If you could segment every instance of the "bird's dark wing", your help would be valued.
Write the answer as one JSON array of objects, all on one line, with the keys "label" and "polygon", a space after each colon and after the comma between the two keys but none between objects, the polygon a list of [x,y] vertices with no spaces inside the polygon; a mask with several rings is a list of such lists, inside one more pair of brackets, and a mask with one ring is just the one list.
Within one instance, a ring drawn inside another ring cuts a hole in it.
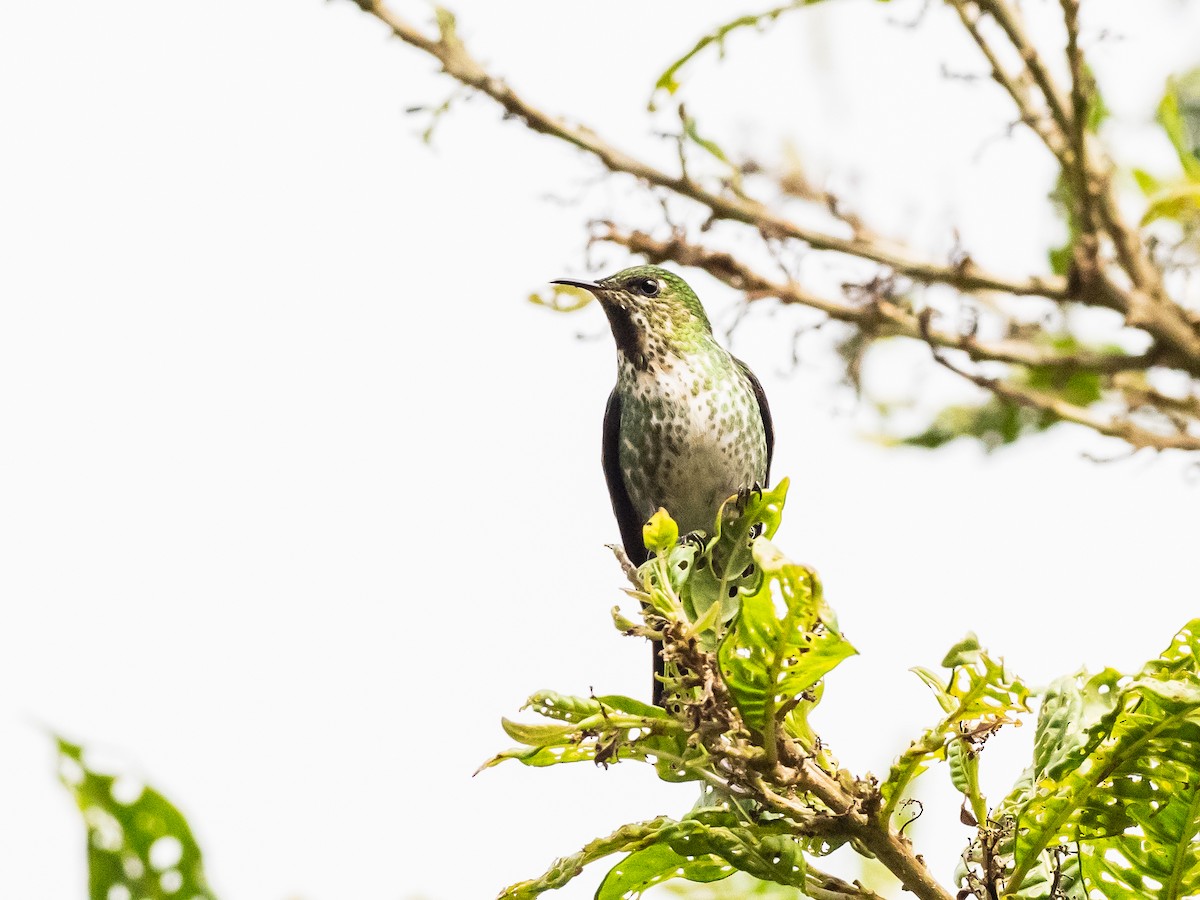
[{"label": "bird's dark wing", "polygon": [[[621,402],[615,387],[608,400],[604,418],[602,448],[602,462],[613,510],[619,526],[626,555],[635,566],[642,565],[648,557],[643,538],[643,521],[635,510],[629,497],[619,461],[619,443]],[[653,664],[652,703],[660,707],[664,705],[662,678],[665,674],[665,663],[661,641],[652,641]]]},{"label": "bird's dark wing", "polygon": [[774,431],[771,413],[764,389],[754,374],[746,364],[735,358],[734,361],[750,382],[758,404],[765,432],[767,456],[767,463],[763,487],[767,487],[769,483],[770,468],[773,455],[774,439]]},{"label": "bird's dark wing", "polygon": [[614,514],[617,520],[626,554],[635,566],[645,562],[648,556],[643,539],[643,520],[636,512],[629,497],[619,461],[619,443],[621,400],[615,387],[608,399],[603,426],[602,462]]}]

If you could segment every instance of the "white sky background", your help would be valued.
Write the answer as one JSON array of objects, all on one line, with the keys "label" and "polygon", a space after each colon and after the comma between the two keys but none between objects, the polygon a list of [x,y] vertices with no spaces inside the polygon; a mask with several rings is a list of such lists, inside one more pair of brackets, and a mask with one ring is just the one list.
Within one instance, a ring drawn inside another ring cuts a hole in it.
[{"label": "white sky background", "polygon": [[[69,797],[56,783],[44,725],[95,747],[154,782],[191,817],[215,891],[228,898],[485,898],[623,822],[686,811],[695,788],[659,785],[645,767],[500,768],[471,779],[474,767],[509,742],[498,726],[534,688],[648,694],[649,650],[608,625],[623,579],[603,544],[617,539],[599,465],[600,419],[615,365],[600,310],[560,317],[525,301],[548,278],[585,273],[582,242],[588,218],[644,209],[627,182],[593,188],[597,168],[575,151],[533,136],[480,100],[456,107],[427,149],[405,107],[440,103],[452,86],[347,1],[64,2],[0,4],[0,758],[0,896],[65,900],[85,895],[83,833]],[[819,334],[805,339],[801,367],[789,366],[796,312],[760,306],[733,337],[766,386],[778,424],[775,475],[794,479],[781,546],[820,570],[845,632],[861,651],[828,681],[820,727],[846,765],[878,772],[937,708],[907,666],[932,665],[970,628],[1034,684],[1086,665],[1136,667],[1196,611],[1194,488],[1177,457],[1094,465],[1079,454],[1114,447],[1067,428],[990,457],[966,443],[936,453],[882,449],[866,441]],[[907,237],[943,248],[955,224],[981,261],[1014,274],[1041,266],[1056,229],[1043,210],[1050,169],[1029,138],[995,141],[1009,115],[991,85],[944,81],[939,67],[982,72],[936,13],[917,31],[886,24],[915,10],[846,1],[792,16],[767,37],[733,40],[727,62],[700,61],[686,93],[709,133],[772,155],[790,135],[816,174],[859,189],[864,210]],[[455,7],[470,45],[537,103],[578,114],[631,149],[662,156],[642,108],[657,72],[710,25],[742,7],[712,2],[505,3],[463,0]],[[1110,103],[1126,121],[1112,136],[1160,171],[1172,172],[1170,152],[1148,120],[1167,74],[1200,62],[1197,6],[1147,1],[1137,22],[1119,18],[1117,0],[1090,0],[1089,32],[1117,28],[1094,58]],[[945,878],[966,837],[943,772],[932,774],[921,849]],[[983,761],[995,797],[1018,771],[1028,729],[996,738]],[[737,297],[700,275],[695,282],[717,321],[731,322]],[[602,867],[559,896],[590,897]],[[595,255],[613,270],[630,260],[605,248]],[[893,367],[880,380],[905,384],[911,373]],[[426,6],[398,4],[411,18],[427,21]],[[804,271],[831,281],[817,256]]]}]

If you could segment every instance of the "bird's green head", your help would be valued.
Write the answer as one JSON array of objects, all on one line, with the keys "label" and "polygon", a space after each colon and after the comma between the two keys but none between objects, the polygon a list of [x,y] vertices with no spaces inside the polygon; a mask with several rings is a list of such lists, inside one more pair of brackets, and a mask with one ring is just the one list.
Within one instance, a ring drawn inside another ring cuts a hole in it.
[{"label": "bird's green head", "polygon": [[650,264],[625,269],[611,276],[592,282],[563,279],[553,282],[588,290],[599,300],[608,318],[619,349],[630,359],[646,361],[647,357],[664,355],[667,351],[686,352],[712,337],[711,325],[697,295],[681,277],[665,269]]}]

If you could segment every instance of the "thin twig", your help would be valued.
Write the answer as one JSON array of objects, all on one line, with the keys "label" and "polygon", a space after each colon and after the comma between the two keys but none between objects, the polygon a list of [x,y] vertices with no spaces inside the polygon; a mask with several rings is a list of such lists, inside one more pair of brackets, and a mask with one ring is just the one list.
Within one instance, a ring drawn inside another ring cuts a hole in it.
[{"label": "thin twig", "polygon": [[1047,106],[1050,114],[1062,134],[1068,134],[1070,130],[1070,121],[1062,94],[1052,78],[1046,65],[1036,47],[1025,31],[1023,21],[1015,9],[1005,0],[975,0],[979,8],[989,14],[996,21],[1020,56],[1023,64],[1030,74]]},{"label": "thin twig", "polygon": [[992,71],[992,77],[1006,92],[1016,107],[1021,121],[1039,137],[1061,165],[1066,159],[1066,136],[1058,124],[1032,96],[1032,83],[1023,70],[1015,74],[1010,72],[1002,63],[996,51],[982,29],[980,10],[982,6],[970,0],[947,0],[957,13],[965,29],[987,61]]},{"label": "thin twig", "polygon": [[619,244],[653,262],[671,261],[681,265],[701,269],[754,300],[770,297],[819,310],[834,319],[856,325],[880,337],[907,337],[929,342],[937,346],[964,351],[974,360],[1002,362],[1033,367],[1092,371],[1107,373],[1129,370],[1141,370],[1158,363],[1154,354],[1108,354],[1085,351],[1066,353],[1026,341],[1011,339],[983,341],[970,334],[964,335],[932,328],[922,330],[917,314],[892,301],[877,296],[869,305],[851,305],[816,295],[790,279],[784,282],[768,278],[730,254],[690,242],[681,234],[662,241],[640,231],[625,231],[606,221],[594,239]]},{"label": "thin twig", "polygon": [[[1041,138],[1078,191],[1097,232],[1102,230],[1113,245],[1117,260],[1131,284],[1128,288],[1104,271],[1079,270],[1071,290],[1072,298],[1089,304],[1107,306],[1123,313],[1129,326],[1143,329],[1172,351],[1200,363],[1200,317],[1172,301],[1164,287],[1161,274],[1135,227],[1128,225],[1120,211],[1111,174],[1113,165],[1095,137],[1087,131],[1087,95],[1081,97],[1082,117],[1068,115],[1068,103],[1026,31],[1019,13],[1007,0],[946,0],[958,13],[966,29],[992,67],[994,79],[1006,90],[1024,121]],[[989,38],[980,30],[979,13],[986,13],[996,22],[1022,62],[1022,71],[1014,76],[1004,68]],[[1079,71],[1075,89],[1082,92],[1086,72],[1078,42],[1078,21],[1073,18],[1068,29],[1073,72]],[[1084,244],[1084,260],[1100,248]],[[1036,88],[1040,103],[1033,101],[1031,87]]]},{"label": "thin twig", "polygon": [[806,866],[805,878],[806,882],[804,893],[811,900],[861,900],[885,900],[882,896],[857,882],[849,883],[816,868],[809,862]]},{"label": "thin twig", "polygon": [[562,140],[591,154],[613,173],[624,173],[698,202],[710,210],[714,218],[742,222],[771,235],[800,241],[816,249],[841,253],[882,264],[918,282],[944,284],[965,292],[995,291],[1020,296],[1041,296],[1056,300],[1070,299],[1067,280],[1057,276],[1005,277],[983,270],[972,262],[955,266],[915,257],[906,247],[879,239],[844,238],[804,226],[774,212],[761,203],[739,195],[714,193],[688,177],[667,173],[620,150],[586,126],[572,124],[529,103],[502,80],[488,73],[457,38],[450,15],[442,10],[439,15],[440,36],[430,38],[378,0],[353,0],[358,6],[387,25],[396,37],[436,58],[448,75],[494,99],[512,117],[520,120],[531,130]]},{"label": "thin twig", "polygon": [[1063,169],[1069,174],[1072,185],[1080,234],[1081,254],[1077,254],[1076,264],[1095,269],[1098,263],[1098,244],[1095,218],[1092,207],[1096,186],[1091,183],[1088,161],[1087,135],[1092,111],[1090,77],[1086,69],[1079,45],[1079,0],[1060,0],[1067,34],[1066,54],[1070,71],[1071,83],[1070,94],[1071,104],[1069,136],[1072,152],[1069,166]]},{"label": "thin twig", "polygon": [[[1026,32],[1018,10],[1007,0],[948,0],[993,68],[993,75],[1076,184],[1097,233],[1110,240],[1123,273],[1074,271],[1073,277],[1005,277],[981,269],[967,256],[946,263],[923,258],[900,244],[885,240],[843,218],[854,234],[846,238],[802,225],[740,193],[708,188],[684,172],[673,175],[624,152],[588,128],[542,111],[484,68],[457,37],[453,15],[437,9],[438,36],[428,36],[378,0],[352,0],[404,42],[436,58],[450,77],[488,96],[528,128],[581,148],[612,172],[626,174],[706,207],[710,221],[723,219],[751,225],[766,241],[784,240],[877,263],[887,270],[916,284],[942,284],[963,293],[1033,296],[1118,310],[1129,326],[1147,331],[1153,341],[1145,354],[1066,353],[1012,337],[995,341],[922,327],[908,305],[882,291],[857,306],[816,296],[789,280],[784,284],[760,276],[728,255],[688,245],[681,236],[659,247],[645,235],[614,231],[605,237],[645,255],[699,266],[747,294],[803,304],[858,327],[870,338],[898,336],[927,340],[937,356],[944,350],[960,350],[974,360],[1110,374],[1162,365],[1200,377],[1200,315],[1186,310],[1167,296],[1160,271],[1137,231],[1124,220],[1118,210],[1109,161],[1097,139],[1086,129],[1087,75],[1077,36],[1076,0],[1060,0],[1069,19],[1069,59],[1074,89],[1068,100]],[[1193,448],[1195,440],[1183,424],[1178,435],[1162,435],[1121,418],[1106,419],[1086,409],[1011,382],[959,373],[1000,396],[1048,412],[1140,446]],[[1019,72],[1007,72],[978,21],[981,12],[993,18],[1022,61]]]}]

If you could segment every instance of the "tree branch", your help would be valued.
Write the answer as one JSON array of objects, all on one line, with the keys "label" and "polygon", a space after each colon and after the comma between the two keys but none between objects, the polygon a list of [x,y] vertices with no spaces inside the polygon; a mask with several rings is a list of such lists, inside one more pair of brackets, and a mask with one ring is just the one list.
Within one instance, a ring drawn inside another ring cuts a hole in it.
[{"label": "tree branch", "polygon": [[934,360],[950,371],[1003,399],[1021,406],[1049,413],[1062,420],[1082,425],[1104,435],[1121,439],[1137,449],[1147,448],[1156,450],[1177,449],[1189,451],[1200,451],[1200,437],[1180,428],[1175,434],[1166,434],[1143,428],[1129,419],[1116,416],[1105,418],[1088,408],[1069,403],[1061,398],[1035,389],[971,372],[949,361],[939,348],[930,343]]},{"label": "tree branch", "polygon": [[796,282],[771,280],[730,254],[689,242],[683,235],[677,233],[667,240],[659,240],[641,231],[624,231],[612,222],[602,222],[603,230],[593,239],[618,244],[654,263],[668,261],[705,271],[753,300],[772,297],[784,303],[798,304],[821,311],[833,319],[855,325],[876,336],[913,338],[939,347],[964,351],[974,360],[1010,363],[1032,367],[1112,373],[1129,370],[1142,370],[1156,363],[1154,354],[1108,354],[1086,351],[1063,353],[1048,347],[1017,339],[983,341],[972,335],[921,327],[919,314],[885,297],[877,296],[867,305],[852,305],[828,299],[809,292]]},{"label": "tree branch", "polygon": [[453,18],[443,10],[438,13],[440,37],[429,38],[378,0],[353,0],[358,6],[387,25],[396,37],[436,58],[448,75],[494,99],[509,115],[522,121],[531,130],[562,140],[591,154],[612,172],[627,174],[704,205],[714,218],[747,223],[769,236],[796,240],[816,249],[844,254],[882,264],[918,282],[946,284],[965,292],[995,291],[1020,296],[1041,296],[1057,300],[1071,299],[1067,280],[1056,276],[1013,279],[987,272],[968,260],[956,265],[921,259],[902,246],[877,239],[845,238],[803,226],[774,212],[761,203],[738,194],[716,194],[685,175],[671,175],[616,148],[586,126],[572,124],[529,103],[502,80],[489,74],[455,35]]},{"label": "tree branch", "polygon": [[1077,206],[1076,214],[1079,221],[1085,259],[1076,261],[1095,269],[1098,263],[1098,247],[1095,218],[1092,207],[1097,188],[1091,181],[1087,162],[1088,156],[1087,136],[1092,112],[1091,105],[1092,89],[1079,44],[1079,0],[1060,0],[1067,34],[1066,54],[1070,71],[1071,82],[1070,95],[1071,102],[1070,125],[1067,135],[1071,145],[1071,161],[1064,171],[1069,171]]},{"label": "tree branch", "polygon": [[971,0],[947,0],[957,13],[965,29],[991,67],[993,80],[1003,88],[1015,105],[1021,121],[1038,136],[1058,161],[1063,164],[1067,152],[1065,135],[1058,123],[1041,108],[1032,97],[1032,84],[1024,71],[1014,74],[1009,72],[984,34],[981,25],[981,5]]},{"label": "tree branch", "polygon": [[[1088,106],[1085,83],[1087,76],[1078,41],[1078,0],[1062,0],[1068,35],[1067,55],[1073,78],[1071,107],[1026,31],[1018,11],[1005,0],[947,0],[989,63],[995,80],[1009,93],[1023,121],[1044,141],[1078,196],[1083,245],[1076,257],[1072,299],[1112,308],[1122,313],[1131,327],[1140,328],[1189,362],[1183,367],[1193,374],[1200,373],[1200,318],[1175,303],[1166,292],[1161,276],[1137,230],[1126,223],[1119,209],[1111,176],[1112,164],[1096,137],[1087,131]],[[996,22],[1022,61],[1022,74],[1014,76],[1003,67],[993,46],[979,28],[979,13],[986,13]],[[1116,257],[1132,286],[1124,287],[1096,264],[1099,248],[1091,235],[1101,229],[1112,243]],[[1041,115],[1031,96],[1030,85],[1035,86],[1047,110]]]},{"label": "tree branch", "polygon": [[1048,69],[1032,41],[1025,32],[1023,22],[1014,8],[1005,0],[974,0],[980,9],[990,14],[1003,31],[1010,42],[1020,55],[1023,64],[1030,74],[1046,104],[1050,114],[1060,133],[1067,136],[1070,132],[1070,118],[1066,111],[1067,107],[1060,90],[1053,80]]},{"label": "tree branch", "polygon": [[[878,237],[854,216],[839,216],[852,233],[847,237],[802,225],[738,190],[708,187],[682,169],[676,174],[658,168],[614,146],[589,128],[542,110],[490,73],[467,49],[457,35],[451,13],[437,9],[437,36],[428,36],[379,0],[352,0],[404,42],[435,58],[450,77],[487,96],[529,129],[573,145],[598,160],[609,172],[627,175],[702,206],[713,220],[735,221],[752,227],[766,240],[794,241],[812,248],[869,261],[916,284],[943,285],[965,294],[1000,293],[1015,297],[1032,296],[1120,311],[1127,325],[1145,331],[1153,340],[1145,354],[1066,352],[1025,339],[1009,324],[1008,337],[992,340],[929,327],[908,303],[884,290],[868,290],[870,302],[856,303],[816,296],[791,280],[770,279],[730,255],[692,244],[679,234],[664,242],[638,231],[622,231],[610,223],[600,239],[615,242],[653,261],[669,260],[702,268],[752,298],[766,296],[803,305],[855,326],[868,338],[898,336],[927,341],[939,362],[1004,399],[1045,411],[1141,447],[1196,449],[1190,429],[1195,420],[1177,408],[1162,411],[1177,426],[1179,434],[1161,434],[1121,417],[1107,418],[1018,384],[961,371],[946,362],[942,351],[959,350],[972,360],[1106,375],[1164,365],[1200,378],[1200,316],[1175,303],[1164,289],[1162,275],[1136,229],[1123,220],[1116,201],[1111,162],[1088,125],[1091,87],[1079,40],[1079,0],[1060,0],[1067,29],[1067,60],[1072,82],[1069,94],[1059,87],[1026,31],[1018,9],[1008,0],[948,0],[991,67],[993,76],[1015,104],[1023,122],[1036,132],[1054,156],[1075,193],[1080,225],[1071,276],[1009,278],[980,269],[969,257],[947,262],[926,259],[901,244]],[[993,41],[1007,40],[1022,62],[1015,73],[1004,66]],[[1107,271],[1100,256],[1100,238],[1110,241],[1121,271]],[[1147,405],[1145,394],[1123,393],[1128,406]],[[1000,33],[988,34],[981,27],[982,15],[995,21]],[[830,202],[816,195],[812,203]]]},{"label": "tree branch", "polygon": [[851,884],[815,868],[810,862],[806,867],[806,885],[803,893],[811,900],[886,900],[882,896],[856,882]]},{"label": "tree branch", "polygon": [[[952,895],[932,876],[921,857],[915,853],[909,840],[894,830],[878,815],[877,798],[869,798],[867,804],[847,791],[841,783],[823,770],[811,758],[791,759],[788,767],[781,766],[771,781],[785,783],[791,782],[804,792],[810,793],[838,817],[839,830],[852,835],[876,856],[885,867],[901,880],[903,888],[917,895],[922,900],[952,900]],[[761,776],[753,785],[770,806],[787,815],[809,814],[810,807],[772,789]]]}]

